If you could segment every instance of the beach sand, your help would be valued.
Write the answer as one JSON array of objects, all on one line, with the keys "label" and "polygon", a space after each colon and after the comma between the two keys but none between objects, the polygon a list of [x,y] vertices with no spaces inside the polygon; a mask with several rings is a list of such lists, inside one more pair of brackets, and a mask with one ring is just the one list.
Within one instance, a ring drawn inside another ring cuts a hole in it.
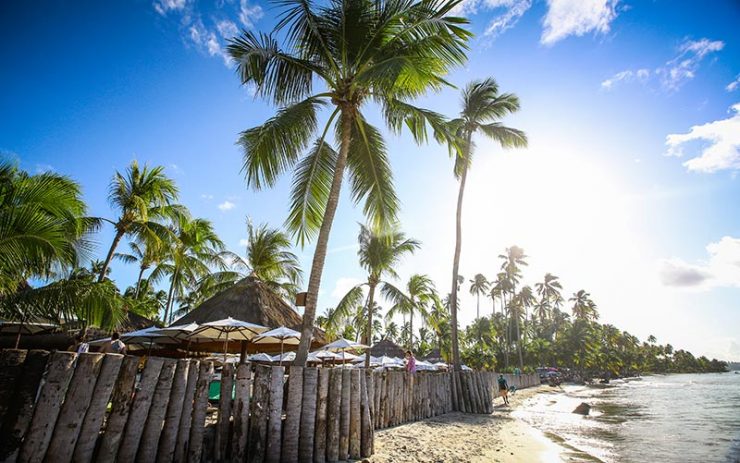
[{"label": "beach sand", "polygon": [[500,399],[496,399],[494,415],[479,415],[452,413],[422,421],[377,431],[375,435],[375,453],[369,461],[375,463],[420,463],[453,462],[458,463],[469,462],[473,463],[494,462],[510,463],[519,462],[557,462],[570,460],[566,456],[567,450],[546,438],[542,433],[523,422],[512,417],[510,413],[529,397],[550,388],[544,386],[517,391],[510,399],[510,407],[504,407]]}]

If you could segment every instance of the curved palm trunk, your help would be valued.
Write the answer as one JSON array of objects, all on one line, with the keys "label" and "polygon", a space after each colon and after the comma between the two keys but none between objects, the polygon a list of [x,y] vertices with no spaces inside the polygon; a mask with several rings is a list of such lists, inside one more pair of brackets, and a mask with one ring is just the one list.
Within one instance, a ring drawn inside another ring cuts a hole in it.
[{"label": "curved palm trunk", "polygon": [[[455,371],[461,371],[458,334],[457,305],[457,284],[459,269],[459,263],[461,251],[461,230],[462,226],[461,219],[464,191],[467,173],[467,165],[461,174],[456,213],[456,242],[453,262],[452,283],[451,299],[450,303],[453,362]],[[469,147],[470,137],[469,135],[467,146]]]},{"label": "curved palm trunk", "polygon": [[477,319],[480,318],[480,295],[481,294],[477,293],[477,300],[476,317]]},{"label": "curved palm trunk", "polygon": [[168,291],[168,295],[165,307],[165,311],[163,321],[166,325],[168,322],[168,318],[174,297],[174,291],[175,281],[177,274],[177,270],[175,270],[172,275],[170,282],[170,287]]},{"label": "curved palm trunk", "polygon": [[295,357],[294,366],[305,366],[308,353],[313,335],[313,329],[318,296],[328,245],[331,229],[338,204],[342,181],[349,149],[352,124],[354,120],[352,113],[352,108],[342,108],[341,144],[339,154],[334,171],[334,175],[321,227],[319,233],[312,263],[308,286],[299,346]]},{"label": "curved palm trunk", "polygon": [[504,335],[505,339],[504,348],[504,360],[505,368],[509,369],[508,368],[509,364],[509,359],[508,352],[510,341],[510,323],[506,315],[505,310],[506,304],[505,291],[502,295],[502,306],[501,308],[504,321]]},{"label": "curved palm trunk", "polygon": [[141,282],[143,278],[143,274],[146,269],[144,266],[140,266],[140,270],[138,276],[136,286],[134,297],[134,299],[138,299],[140,288]]},{"label": "curved palm trunk", "polygon": [[516,325],[515,323],[517,342],[517,346],[519,365],[520,370],[523,369],[523,361],[521,345],[520,328],[520,318],[517,312],[516,317]]},{"label": "curved palm trunk", "polygon": [[[373,282],[369,286],[368,302],[367,309],[368,317],[367,315],[366,340],[367,346],[371,346],[372,342],[372,333],[373,313],[372,309],[374,305],[374,294],[376,286]],[[370,358],[371,356],[370,349],[367,348],[365,356],[365,368],[370,368]]]},{"label": "curved palm trunk", "polygon": [[413,317],[414,311],[413,306],[410,312],[409,331],[409,344],[408,349],[413,350],[414,335],[413,324]]},{"label": "curved palm trunk", "polygon": [[106,274],[113,256],[118,245],[126,232],[117,228],[117,230],[110,248],[103,265],[97,281],[102,282]]}]

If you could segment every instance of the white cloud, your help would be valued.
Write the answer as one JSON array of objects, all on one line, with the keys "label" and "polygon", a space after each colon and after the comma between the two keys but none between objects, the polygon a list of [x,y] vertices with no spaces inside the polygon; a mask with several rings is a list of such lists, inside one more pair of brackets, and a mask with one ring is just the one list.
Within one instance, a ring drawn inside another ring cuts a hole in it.
[{"label": "white cloud", "polygon": [[639,69],[635,71],[629,70],[622,71],[616,74],[610,78],[606,80],[601,83],[601,87],[606,90],[611,90],[615,84],[623,82],[629,82],[637,80],[640,81],[644,81],[649,78],[650,74],[650,69]]},{"label": "white cloud", "polygon": [[548,10],[543,22],[544,28],[541,38],[541,44],[550,45],[571,35],[580,36],[590,32],[607,33],[610,29],[610,25],[617,15],[615,8],[619,0],[548,0]]},{"label": "white cloud", "polygon": [[250,5],[247,0],[240,0],[240,5],[239,12],[238,16],[239,20],[245,27],[250,28],[254,27],[254,23],[263,17],[264,13],[262,8],[258,5]]},{"label": "white cloud", "polygon": [[201,198],[206,200],[210,200],[214,199],[214,196],[210,194],[201,194]]},{"label": "white cloud", "polygon": [[363,282],[357,278],[347,277],[342,277],[337,280],[334,288],[331,293],[331,297],[338,301],[352,288]]},{"label": "white cloud", "polygon": [[509,8],[504,13],[492,19],[485,31],[485,35],[495,38],[509,29],[514,27],[527,10],[529,10],[532,4],[531,0],[518,0],[520,1],[509,2],[511,5],[505,5]]},{"label": "white cloud", "polygon": [[218,31],[222,38],[229,39],[237,35],[239,31],[235,23],[229,20],[225,19],[218,22],[216,26]]},{"label": "white cloud", "polygon": [[217,206],[219,210],[223,211],[227,211],[233,209],[235,206],[235,204],[227,200]]},{"label": "white cloud", "polygon": [[244,238],[239,240],[239,246],[242,248],[244,248],[248,246],[249,244],[249,240],[246,238]]},{"label": "white cloud", "polygon": [[684,153],[684,147],[686,143],[699,141],[705,143],[700,155],[692,158],[683,163],[687,170],[708,173],[716,172],[722,170],[740,170],[740,103],[736,103],[730,109],[734,113],[731,117],[691,127],[688,133],[680,134],[669,134],[666,138],[667,151],[665,155],[681,157]]},{"label": "white cloud", "polygon": [[46,173],[52,173],[56,171],[56,170],[52,165],[48,164],[36,164],[35,167],[35,171],[37,174]]},{"label": "white cloud", "polygon": [[691,264],[676,258],[663,260],[660,273],[662,283],[667,286],[686,287],[701,289],[710,289],[716,287],[740,287],[740,238],[735,238],[728,236],[724,236],[717,242],[713,242],[706,246],[708,260],[697,264]]},{"label": "white cloud", "polygon": [[725,88],[728,92],[732,92],[740,88],[740,74],[738,74],[735,79],[735,80],[728,84]]},{"label": "white cloud", "polygon": [[685,40],[678,48],[678,55],[666,63],[666,65],[656,71],[661,77],[661,83],[663,87],[669,90],[676,90],[682,86],[685,82],[693,78],[696,74],[700,63],[704,57],[711,53],[721,51],[724,46],[724,42],[720,41],[712,41],[705,38],[696,41],[690,40]]},{"label": "white cloud", "polygon": [[183,10],[186,4],[186,0],[155,0],[153,4],[155,10],[161,15],[165,15],[171,11],[179,11]]}]

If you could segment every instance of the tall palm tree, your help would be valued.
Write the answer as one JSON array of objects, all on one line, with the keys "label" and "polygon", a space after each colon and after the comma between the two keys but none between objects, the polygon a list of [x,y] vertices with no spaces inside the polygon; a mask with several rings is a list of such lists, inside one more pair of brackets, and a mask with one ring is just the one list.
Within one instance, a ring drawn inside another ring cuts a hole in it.
[{"label": "tall palm tree", "polygon": [[167,275],[169,281],[168,296],[163,319],[165,323],[170,322],[174,312],[173,307],[178,297],[183,296],[189,288],[194,288],[202,278],[211,273],[212,268],[224,270],[225,266],[223,259],[224,244],[216,234],[210,221],[182,215],[178,220],[173,232],[174,238],[169,248],[167,260],[159,264],[150,277],[154,282]]},{"label": "tall palm tree", "polygon": [[457,282],[461,250],[462,228],[462,206],[467,174],[472,161],[474,146],[473,137],[479,133],[498,142],[503,148],[527,146],[527,137],[522,131],[504,126],[499,121],[502,117],[519,109],[519,99],[513,94],[499,94],[498,86],[493,78],[480,81],[473,81],[463,90],[462,101],[463,107],[459,117],[449,122],[459,141],[459,146],[455,162],[454,174],[460,183],[457,202],[456,219],[456,240],[453,263],[452,280],[452,300],[453,304],[451,308],[453,357],[454,368],[459,371],[461,367],[457,327]]},{"label": "tall palm tree", "polygon": [[418,314],[424,318],[426,317],[430,305],[435,303],[437,296],[433,281],[426,275],[414,274],[409,279],[405,287],[405,292],[391,285],[384,285],[381,289],[381,294],[393,304],[386,316],[390,319],[397,314],[405,314],[409,316],[409,334],[407,348],[413,348],[414,340],[414,329],[413,325],[414,315]]},{"label": "tall palm tree", "polygon": [[160,240],[169,230],[157,221],[166,218],[170,218],[176,213],[172,203],[177,199],[178,191],[174,181],[165,176],[163,167],[159,166],[152,168],[146,166],[140,167],[135,159],[123,174],[116,172],[110,184],[108,199],[111,206],[120,211],[119,217],[114,221],[105,219],[115,226],[115,234],[97,281],[103,280],[118,245],[122,238],[127,235],[132,235],[152,240]]},{"label": "tall palm tree", "polygon": [[156,239],[148,239],[144,236],[137,241],[133,241],[129,243],[130,253],[115,253],[113,257],[127,263],[131,264],[138,263],[139,271],[133,297],[138,298],[141,283],[144,277],[145,271],[154,266],[164,258],[163,250],[163,241]]},{"label": "tall palm tree", "polygon": [[573,294],[573,296],[568,300],[573,303],[572,309],[573,317],[580,320],[593,321],[598,320],[598,313],[596,305],[592,299],[590,294],[584,290],[580,290]]},{"label": "tall palm tree", "polygon": [[[465,62],[467,46],[471,33],[463,28],[467,21],[449,14],[462,0],[442,0],[431,2],[424,0],[358,0],[323,3],[319,6],[303,0],[287,0],[280,3],[284,9],[273,33],[256,35],[247,30],[229,44],[228,51],[237,64],[237,70],[243,84],[253,84],[258,95],[281,107],[276,115],[262,125],[242,132],[239,142],[244,150],[244,170],[248,184],[253,187],[273,186],[282,173],[293,168],[295,172],[288,226],[301,244],[313,238],[317,239],[309,278],[300,345],[295,360],[295,365],[304,365],[310,345],[319,289],[331,230],[346,168],[354,202],[363,204],[364,212],[374,227],[394,222],[398,207],[386,146],[380,131],[366,120],[365,111],[369,102],[378,102],[387,125],[395,132],[408,125],[417,143],[427,140],[427,125],[432,127],[438,140],[451,139],[441,115],[411,105],[408,101],[445,85],[444,77],[450,69]],[[330,112],[323,128],[318,129],[318,110],[328,108]],[[338,150],[330,142],[332,128]],[[321,91],[314,93],[314,82],[321,84]]]},{"label": "tall palm tree", "polygon": [[[379,285],[381,292],[387,286],[392,286],[392,284],[384,280],[386,275],[396,280],[399,276],[394,269],[405,255],[414,253],[421,245],[417,240],[407,238],[395,225],[389,231],[380,231],[361,224],[358,239],[359,246],[358,253],[360,264],[368,273],[367,281],[351,288],[338,304],[336,308],[337,313],[346,316],[351,308],[360,305],[364,294],[364,287],[368,288],[367,304],[364,310],[368,315],[365,336],[365,340],[368,344],[372,342],[373,318],[373,311],[368,309],[375,305],[375,292]],[[366,369],[370,364],[370,354],[369,349],[366,353]]]},{"label": "tall palm tree", "polygon": [[507,289],[507,285],[506,274],[503,272],[499,272],[496,277],[496,280],[490,282],[489,292],[489,296],[492,300],[492,316],[494,316],[496,312],[496,299],[500,299],[502,302],[502,314],[503,312],[503,307],[505,304],[503,299]]},{"label": "tall palm tree", "polygon": [[[535,283],[535,286],[537,293],[540,297],[542,303],[545,307],[544,311],[541,311],[541,315],[547,315],[549,307],[553,306],[559,308],[563,300],[561,293],[562,287],[558,277],[550,273],[546,273],[542,282]],[[540,317],[540,321],[544,320],[544,317]]]},{"label": "tall palm tree", "polygon": [[471,285],[470,288],[470,293],[477,296],[477,307],[476,318],[480,318],[480,298],[481,294],[485,294],[488,289],[490,284],[484,275],[480,274],[476,274],[472,280],[470,280]]}]

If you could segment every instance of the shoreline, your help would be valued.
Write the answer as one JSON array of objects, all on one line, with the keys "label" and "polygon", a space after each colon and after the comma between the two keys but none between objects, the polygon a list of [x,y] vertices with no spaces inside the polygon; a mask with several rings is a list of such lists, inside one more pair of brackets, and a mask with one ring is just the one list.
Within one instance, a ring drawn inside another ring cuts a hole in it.
[{"label": "shoreline", "polygon": [[510,413],[521,407],[529,397],[552,390],[549,386],[544,385],[521,390],[510,396],[510,407],[505,407],[497,398],[493,415],[475,415],[456,412],[417,422],[377,431],[375,439],[375,453],[368,461],[374,463],[407,462],[411,463],[464,462],[476,463],[493,462],[508,463],[582,461],[600,461],[590,456],[557,441],[557,436],[549,436]]}]

